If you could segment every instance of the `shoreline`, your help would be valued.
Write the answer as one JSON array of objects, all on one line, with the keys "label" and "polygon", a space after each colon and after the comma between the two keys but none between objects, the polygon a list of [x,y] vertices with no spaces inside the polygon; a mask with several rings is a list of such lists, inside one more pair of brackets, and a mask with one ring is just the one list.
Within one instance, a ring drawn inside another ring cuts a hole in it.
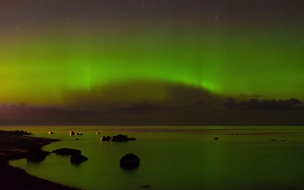
[{"label": "shoreline", "polygon": [[49,190],[53,189],[64,190],[70,190],[81,189],[79,188],[71,187],[46,180],[28,174],[25,170],[8,165],[10,160],[18,159],[27,158],[29,148],[30,149],[37,149],[41,150],[42,147],[53,142],[60,141],[56,139],[41,138],[39,137],[31,137],[23,133],[18,133],[10,131],[6,131],[0,130],[0,166],[1,170],[0,175],[2,182],[0,185],[0,189],[22,189],[26,190],[35,189],[45,189]]}]

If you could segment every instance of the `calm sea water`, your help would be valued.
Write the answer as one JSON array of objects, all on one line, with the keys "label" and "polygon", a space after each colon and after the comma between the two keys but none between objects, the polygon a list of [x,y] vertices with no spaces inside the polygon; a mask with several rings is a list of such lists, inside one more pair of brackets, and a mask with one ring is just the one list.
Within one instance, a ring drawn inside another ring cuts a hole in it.
[{"label": "calm sea water", "polygon": [[[85,127],[12,127],[4,129],[21,129],[31,131],[38,137],[49,137],[64,140],[46,146],[42,149],[49,151],[63,147],[80,149],[89,160],[77,165],[69,164],[69,156],[50,155],[43,161],[39,163],[29,163],[24,159],[11,161],[10,164],[24,169],[32,175],[59,183],[91,190],[100,189],[224,189],[302,189],[304,184],[304,127]],[[120,158],[128,153],[135,153],[141,160],[140,167],[131,171],[121,169],[119,165]],[[125,134],[131,137],[136,137],[138,141],[120,142],[101,142],[100,138],[104,135],[114,136],[118,134]],[[83,132],[83,136],[70,136],[68,131]],[[51,130],[56,134],[50,136],[45,133]],[[216,136],[220,140],[213,140]],[[99,131],[100,135],[94,134]],[[277,141],[270,140],[275,138]]]}]

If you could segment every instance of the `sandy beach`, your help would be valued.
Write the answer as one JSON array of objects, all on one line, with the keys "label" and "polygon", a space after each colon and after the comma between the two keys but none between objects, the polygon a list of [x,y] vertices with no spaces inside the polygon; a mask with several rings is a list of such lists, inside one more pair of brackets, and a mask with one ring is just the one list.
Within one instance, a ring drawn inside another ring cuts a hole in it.
[{"label": "sandy beach", "polygon": [[23,170],[15,167],[9,166],[8,161],[15,159],[27,158],[28,154],[28,150],[37,149],[41,149],[45,145],[59,140],[54,139],[40,138],[30,137],[27,132],[19,131],[20,132],[4,131],[0,131],[0,166],[1,170],[0,175],[2,183],[0,183],[0,189],[29,189],[46,189],[67,190],[76,189],[78,188],[69,187],[38,178],[30,175]]}]

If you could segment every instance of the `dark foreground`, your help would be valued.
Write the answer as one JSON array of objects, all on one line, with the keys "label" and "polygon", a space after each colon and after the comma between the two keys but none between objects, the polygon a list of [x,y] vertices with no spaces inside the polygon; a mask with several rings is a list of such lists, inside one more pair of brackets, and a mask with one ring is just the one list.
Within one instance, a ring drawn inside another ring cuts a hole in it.
[{"label": "dark foreground", "polygon": [[35,189],[45,189],[49,190],[53,189],[60,190],[65,190],[78,189],[76,188],[68,187],[35,177],[30,175],[23,170],[18,168],[13,167],[8,165],[8,161],[15,159],[26,158],[28,153],[28,149],[41,149],[45,145],[59,140],[42,138],[37,138],[26,136],[22,133],[3,131],[0,130],[0,177],[1,181],[0,185],[0,189],[13,189],[11,190],[20,189],[24,190]]}]

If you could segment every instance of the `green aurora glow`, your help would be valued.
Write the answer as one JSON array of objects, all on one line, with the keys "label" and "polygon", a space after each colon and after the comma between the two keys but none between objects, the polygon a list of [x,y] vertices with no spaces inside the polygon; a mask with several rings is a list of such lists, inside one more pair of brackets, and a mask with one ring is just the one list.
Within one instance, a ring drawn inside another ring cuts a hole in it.
[{"label": "green aurora glow", "polygon": [[[175,30],[180,23],[172,23],[168,26],[159,26],[152,20],[147,23],[142,23],[132,26],[131,21],[118,25],[111,23],[102,24],[77,22],[67,26],[63,24],[50,23],[46,26],[41,26],[32,31],[21,31],[22,27],[13,33],[5,35],[0,43],[0,78],[1,84],[0,103],[24,103],[36,105],[55,105],[64,106],[75,103],[79,97],[75,98],[78,92],[85,94],[95,93],[102,100],[107,101],[109,95],[104,93],[109,86],[115,86],[119,88],[122,84],[138,81],[161,84],[169,83],[185,85],[206,90],[217,95],[228,96],[263,94],[266,98],[295,98],[304,99],[304,79],[303,75],[304,65],[304,48],[302,28],[295,26],[290,26],[287,30],[284,24],[280,27],[259,27],[255,24],[247,28],[236,29],[233,25],[228,27],[224,24],[203,27],[184,22],[180,30]],[[117,96],[116,101],[133,99],[137,94],[150,93],[142,99],[165,101],[169,98],[164,85],[156,90],[151,88],[140,89],[130,87],[129,91],[134,91],[127,96],[122,94]],[[71,92],[67,96],[66,91]]]}]

